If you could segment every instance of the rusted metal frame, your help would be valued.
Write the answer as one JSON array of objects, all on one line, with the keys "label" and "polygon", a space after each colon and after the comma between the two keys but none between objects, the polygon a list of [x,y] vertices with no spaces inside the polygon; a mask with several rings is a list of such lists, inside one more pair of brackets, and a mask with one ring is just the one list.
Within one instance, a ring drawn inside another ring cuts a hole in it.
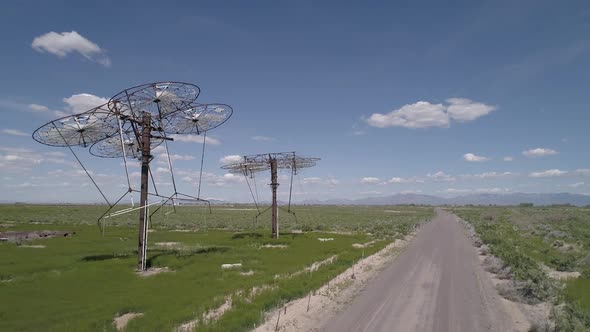
[{"label": "rusted metal frame", "polygon": [[145,111],[142,115],[142,133],[141,138],[142,144],[141,148],[142,152],[141,179],[141,187],[139,217],[138,251],[138,261],[137,270],[142,271],[146,271],[147,238],[148,216],[147,212],[149,177],[150,171],[149,164],[151,160],[150,142],[151,136],[151,114]]},{"label": "rusted metal frame", "polygon": [[278,212],[277,193],[277,189],[279,185],[278,180],[277,159],[273,158],[269,156],[270,160],[271,173],[271,177],[272,199],[272,215],[271,219],[272,225],[272,238],[276,239],[279,237]]}]

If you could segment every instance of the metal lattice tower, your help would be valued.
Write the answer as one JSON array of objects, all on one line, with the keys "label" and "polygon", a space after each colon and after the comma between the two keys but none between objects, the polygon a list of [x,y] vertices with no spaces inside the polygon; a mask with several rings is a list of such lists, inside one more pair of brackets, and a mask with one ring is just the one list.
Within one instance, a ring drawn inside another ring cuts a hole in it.
[{"label": "metal lattice tower", "polygon": [[279,185],[278,180],[278,169],[290,169],[293,175],[297,174],[298,170],[315,166],[321,158],[308,158],[299,156],[294,152],[280,152],[278,153],[268,153],[244,156],[241,162],[222,166],[221,168],[227,170],[231,173],[237,173],[252,177],[255,173],[270,170],[271,174],[272,204],[271,206],[272,212],[271,216],[272,238],[279,238],[278,210],[277,197],[277,189]]},{"label": "metal lattice tower", "polygon": [[[173,140],[170,135],[192,134],[205,136],[208,130],[218,127],[230,118],[233,112],[230,106],[223,104],[200,104],[195,102],[200,93],[200,88],[193,84],[178,82],[156,82],[137,86],[122,91],[110,99],[107,103],[80,114],[75,114],[51,121],[37,129],[33,134],[33,138],[40,143],[52,146],[67,147],[75,157],[109,206],[99,221],[126,195],[122,196],[115,204],[111,204],[73,150],[72,146],[90,147],[90,153],[95,156],[106,158],[124,158],[129,189],[129,193],[133,192],[127,168],[127,158],[139,159],[141,163],[140,201],[138,208],[129,208],[109,214],[112,216],[139,210],[138,260],[137,270],[146,271],[147,241],[149,214],[149,193],[150,162],[153,158],[150,151],[161,144],[165,144],[175,192],[171,197],[158,196],[164,198],[161,206],[181,195],[201,201],[209,202],[198,197],[177,193],[167,143]],[[203,158],[206,139],[203,137]],[[199,178],[199,196],[201,182]]]}]

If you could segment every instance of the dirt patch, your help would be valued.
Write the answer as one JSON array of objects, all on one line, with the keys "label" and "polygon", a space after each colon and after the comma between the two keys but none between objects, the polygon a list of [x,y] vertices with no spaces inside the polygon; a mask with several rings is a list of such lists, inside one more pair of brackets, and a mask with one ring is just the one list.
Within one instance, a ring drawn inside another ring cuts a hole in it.
[{"label": "dirt patch", "polygon": [[0,223],[0,228],[4,228],[13,227],[15,226],[13,221],[5,221],[4,223]]},{"label": "dirt patch", "polygon": [[377,240],[372,240],[372,241],[361,244],[357,243],[352,244],[352,247],[355,248],[365,248],[371,246],[375,243],[379,241]]},{"label": "dirt patch", "polygon": [[41,231],[27,231],[29,232],[21,231],[14,231],[0,232],[0,239],[11,242],[19,243],[23,241],[27,241],[47,238],[58,237],[68,237],[76,234],[75,232],[69,231],[52,231],[45,230]]},{"label": "dirt patch", "polygon": [[172,270],[167,267],[154,267],[150,268],[145,271],[138,271],[135,273],[141,277],[148,277],[162,273],[167,272],[172,272]]},{"label": "dirt patch", "polygon": [[261,250],[263,248],[271,248],[284,249],[288,247],[287,245],[281,244],[274,245],[272,244],[267,244],[260,246]]},{"label": "dirt patch", "polygon": [[574,271],[570,272],[564,271],[558,271],[551,268],[543,264],[541,266],[545,273],[550,277],[556,280],[563,280],[574,279],[578,278],[581,274],[580,272]]},{"label": "dirt patch", "polygon": [[300,275],[306,273],[312,273],[321,267],[328,264],[331,264],[337,259],[338,255],[333,255],[321,261],[317,261],[315,262],[303,269],[292,273],[290,274],[279,274],[274,276],[274,279],[292,278]]},{"label": "dirt patch", "polygon": [[321,267],[328,264],[331,264],[337,259],[338,255],[334,255],[322,261],[316,262],[315,262],[310,266],[307,268],[302,271],[304,272],[313,272],[317,270]]},{"label": "dirt patch", "polygon": [[46,248],[46,246],[44,245],[20,245],[17,247],[22,248]]},{"label": "dirt patch", "polygon": [[358,232],[348,231],[340,231],[336,230],[332,231],[327,231],[321,230],[323,231],[313,231],[316,233],[330,234],[343,235],[351,235],[358,234]]},{"label": "dirt patch", "polygon": [[334,241],[334,238],[318,238],[319,241],[322,242]]},{"label": "dirt patch", "polygon": [[[190,321],[185,323],[181,325],[174,330],[177,332],[187,332],[195,330],[196,327],[201,324],[208,324],[212,322],[216,321],[228,311],[232,308],[233,304],[232,297],[243,297],[245,291],[239,290],[232,295],[225,297],[224,302],[218,307],[212,310],[203,313],[201,317]],[[245,299],[246,302],[250,302],[258,295],[264,291],[269,290],[276,289],[276,286],[266,285],[256,286],[252,287]]]},{"label": "dirt patch", "polygon": [[250,291],[250,292],[249,296],[246,297],[246,301],[250,302],[258,295],[263,292],[267,290],[273,290],[277,288],[277,286],[265,285],[261,285],[263,286],[254,286]]},{"label": "dirt patch", "polygon": [[120,316],[116,317],[115,317],[113,322],[117,330],[120,331],[124,330],[127,325],[132,319],[140,317],[144,315],[143,313],[137,313],[129,312],[131,313],[126,313]]},{"label": "dirt patch", "polygon": [[182,245],[178,242],[158,242],[154,244],[157,246],[167,248],[176,248],[181,246]]},{"label": "dirt patch", "polygon": [[393,210],[383,210],[383,212],[390,213],[416,213],[419,211],[409,211]]},{"label": "dirt patch", "polygon": [[180,332],[189,332],[195,330],[196,326],[202,323],[209,323],[217,320],[227,311],[231,309],[232,305],[232,297],[228,296],[222,304],[218,308],[205,312],[202,317],[185,323],[178,327],[175,331]]},{"label": "dirt patch", "polygon": [[[276,331],[278,320],[278,331],[317,331],[325,322],[348,304],[364,287],[372,279],[395,258],[400,251],[413,239],[414,235],[409,235],[403,240],[396,240],[378,252],[359,261],[342,273],[314,292],[305,297],[289,302],[284,306],[265,314],[265,322],[253,331],[264,332]],[[315,263],[299,273],[309,272],[312,268],[321,266],[335,260],[338,256],[333,256],[323,261]]]}]

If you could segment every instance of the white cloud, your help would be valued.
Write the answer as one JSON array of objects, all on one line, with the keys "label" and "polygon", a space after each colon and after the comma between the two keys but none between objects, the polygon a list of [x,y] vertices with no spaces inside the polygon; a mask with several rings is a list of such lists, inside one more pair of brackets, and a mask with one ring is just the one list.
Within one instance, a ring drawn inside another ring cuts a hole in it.
[{"label": "white cloud", "polygon": [[326,184],[334,186],[335,185],[337,185],[341,182],[337,179],[333,178],[329,178],[327,179],[326,180]]},{"label": "white cloud", "polygon": [[106,67],[110,67],[111,62],[105,51],[102,49],[95,43],[87,39],[75,31],[58,33],[52,31],[34,38],[31,47],[39,52],[47,52],[63,58],[70,53],[77,52],[87,59],[98,63]]},{"label": "white cloud", "polygon": [[511,156],[506,156],[502,159],[507,162],[513,161],[513,157]]},{"label": "white cloud", "polygon": [[336,185],[340,183],[340,181],[332,177],[329,177],[325,179],[323,179],[319,177],[310,177],[308,178],[304,178],[303,181],[304,184],[322,184],[332,186]]},{"label": "white cloud", "polygon": [[494,106],[488,105],[482,103],[474,102],[468,99],[462,98],[451,98],[446,100],[450,104],[447,108],[447,112],[451,118],[457,121],[462,122],[472,121],[480,117],[484,116],[488,114],[496,109]]},{"label": "white cloud", "polygon": [[250,139],[257,141],[273,141],[274,139],[273,137],[263,136],[254,136]]},{"label": "white cloud", "polygon": [[230,155],[220,158],[219,162],[225,165],[241,163],[245,159],[241,156],[237,155]]},{"label": "white cloud", "polygon": [[47,106],[36,104],[32,103],[34,104],[29,104],[28,107],[31,111],[38,112],[45,112],[49,111],[49,108]]},{"label": "white cloud", "polygon": [[30,134],[24,132],[16,129],[2,129],[1,133],[2,132],[4,134],[18,136],[30,136]]},{"label": "white cloud", "polygon": [[387,181],[389,183],[394,183],[398,184],[402,183],[406,183],[417,182],[413,179],[397,177],[394,177]]},{"label": "white cloud", "polygon": [[[26,148],[6,147],[0,145],[0,173],[4,172],[17,173],[25,173],[31,171],[40,164],[55,164],[70,165],[73,167],[78,164],[69,161],[64,158],[66,156],[62,151],[41,152]],[[33,179],[29,175],[28,180]]]},{"label": "white cloud", "polygon": [[444,192],[452,194],[457,194],[476,193],[481,193],[479,194],[488,193],[503,193],[510,192],[511,190],[507,188],[502,188],[494,187],[492,188],[483,188],[469,189],[465,189],[449,188],[445,190],[444,191]]},{"label": "white cloud", "polygon": [[533,149],[529,149],[522,152],[523,155],[527,157],[539,157],[553,155],[554,155],[559,153],[555,150],[547,148],[535,148]]},{"label": "white cloud", "polygon": [[62,99],[68,106],[68,108],[71,112],[76,113],[84,112],[96,107],[104,104],[108,102],[108,98],[101,97],[86,93],[82,93],[73,95],[67,98]]},{"label": "white cloud", "polygon": [[380,182],[380,179],[375,177],[363,177],[360,181],[360,183],[365,184],[375,184]]},{"label": "white cloud", "polygon": [[468,178],[477,178],[481,179],[492,178],[496,178],[507,177],[517,175],[517,174],[510,172],[483,172],[485,173],[463,175],[463,177]]},{"label": "white cloud", "polygon": [[41,186],[37,183],[25,182],[23,183],[8,185],[8,187],[13,188],[36,188]]},{"label": "white cloud", "polygon": [[461,189],[453,188],[449,188],[445,190],[444,191],[444,192],[454,194],[458,194],[469,193],[473,191],[470,189]]},{"label": "white cloud", "polygon": [[157,167],[155,171],[154,172],[154,173],[159,174],[163,174],[170,173],[170,169],[169,168],[161,167]]},{"label": "white cloud", "polygon": [[[173,161],[188,161],[193,160],[196,158],[194,156],[188,155],[170,154],[170,159]],[[163,153],[159,155],[160,158],[166,162],[168,157],[166,153]]]},{"label": "white cloud", "polygon": [[367,120],[368,124],[375,127],[383,128],[399,126],[409,128],[447,127],[449,124],[449,118],[445,110],[445,106],[441,104],[434,104],[424,101],[420,101],[416,103],[405,105],[399,109],[398,109],[386,114],[374,113]]},{"label": "white cloud", "polygon": [[[60,169],[54,169],[56,170],[48,171],[47,174],[53,178],[58,177],[78,177],[87,176],[86,172],[84,170],[78,169],[70,169],[66,170]],[[89,175],[94,175],[94,173],[92,170],[88,170]]]},{"label": "white cloud", "polygon": [[204,177],[207,182],[213,185],[218,186],[224,186],[236,184],[244,182],[244,177],[241,175],[236,175],[231,173],[227,173],[222,176],[218,176],[210,173],[206,173],[208,174],[204,174]]},{"label": "white cloud", "polygon": [[54,157],[65,157],[66,155],[65,153],[58,151],[54,151],[52,152],[47,152],[43,153],[44,155]]},{"label": "white cloud", "polygon": [[5,146],[0,146],[0,151],[11,153],[22,154],[27,154],[35,152],[32,149],[24,148],[9,147]]},{"label": "white cloud", "polygon": [[96,107],[104,104],[108,102],[108,98],[101,97],[86,93],[79,94],[75,94],[69,97],[63,98],[62,100],[66,105],[63,109],[53,110],[50,109],[46,106],[38,104],[29,104],[26,110],[40,113],[43,112],[51,112],[57,117],[64,117],[72,115],[72,113],[80,113],[85,112]]},{"label": "white cloud", "polygon": [[72,115],[73,114],[64,111],[56,110],[57,111],[53,111],[54,115],[59,118],[67,117]]},{"label": "white cloud", "polygon": [[471,162],[484,162],[490,160],[489,158],[481,156],[478,156],[472,153],[468,153],[463,155],[463,159],[466,161]]},{"label": "white cloud", "polygon": [[41,155],[29,149],[20,148],[4,147],[0,147],[0,171],[5,172],[14,172],[21,173],[31,171],[32,167],[41,163],[44,159]]},{"label": "white cloud", "polygon": [[476,102],[463,98],[451,98],[447,100],[448,105],[439,104],[435,104],[425,101],[420,101],[413,104],[408,104],[387,114],[374,113],[366,120],[369,125],[380,128],[397,127],[395,126],[410,128],[449,127],[451,119],[460,122],[472,121],[489,113],[496,109],[496,107]]},{"label": "white cloud", "polygon": [[449,182],[454,181],[457,179],[447,174],[442,171],[440,171],[433,174],[427,174],[427,177],[435,181],[441,182],[442,181]]},{"label": "white cloud", "polygon": [[586,183],[582,182],[578,182],[576,183],[575,183],[568,185],[568,187],[575,188],[577,188],[584,185]]},{"label": "white cloud", "polygon": [[542,177],[553,177],[562,176],[568,174],[568,172],[557,169],[551,169],[549,170],[537,172],[533,172],[529,174],[529,177],[539,178]]},{"label": "white cloud", "polygon": [[320,184],[321,182],[321,178],[317,177],[312,177],[308,178],[304,178],[303,183],[306,184]]},{"label": "white cloud", "polygon": [[3,155],[0,155],[0,162],[15,162],[31,160],[36,160],[35,163],[41,163],[39,162],[43,159],[33,159],[26,156],[14,154],[7,154]]},{"label": "white cloud", "polygon": [[[171,137],[176,141],[188,143],[200,143],[202,144],[205,140],[204,141],[204,136],[196,135],[173,135],[169,136]],[[221,143],[218,139],[210,137],[206,137],[206,142],[207,144],[216,145],[220,145]]]}]

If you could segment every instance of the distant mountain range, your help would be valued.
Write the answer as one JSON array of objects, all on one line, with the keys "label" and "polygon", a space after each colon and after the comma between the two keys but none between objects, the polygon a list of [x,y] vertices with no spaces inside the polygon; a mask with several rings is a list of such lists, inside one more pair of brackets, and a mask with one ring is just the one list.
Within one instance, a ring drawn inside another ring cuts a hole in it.
[{"label": "distant mountain range", "polygon": [[450,198],[445,198],[436,196],[415,194],[397,194],[389,196],[379,197],[372,197],[350,200],[346,199],[314,200],[305,201],[304,204],[333,205],[404,205],[408,204],[425,205],[465,205],[469,204],[476,205],[518,205],[522,203],[532,203],[535,205],[555,205],[568,204],[580,206],[590,205],[590,196],[577,194],[565,193],[539,193],[535,194],[521,193],[511,193],[509,194],[474,194],[466,195]]},{"label": "distant mountain range", "polygon": [[[430,195],[412,194],[398,194],[380,197],[371,197],[355,199],[308,200],[301,202],[294,202],[293,205],[309,204],[310,205],[407,205],[411,204],[422,205],[516,205],[523,203],[531,203],[535,205],[558,205],[569,204],[579,206],[590,206],[590,196],[586,195],[566,193],[526,193],[492,194],[472,194],[448,198]],[[211,198],[210,203],[214,205],[241,204]],[[271,203],[267,201],[263,201],[258,204],[266,207]],[[0,204],[15,204],[15,202],[5,201],[0,201]],[[70,203],[48,202],[40,204],[68,204]],[[278,205],[285,205],[288,203],[280,200]],[[26,202],[16,204],[30,204]],[[190,204],[190,202],[183,202],[183,204]],[[98,203],[100,206],[104,203]]]}]

